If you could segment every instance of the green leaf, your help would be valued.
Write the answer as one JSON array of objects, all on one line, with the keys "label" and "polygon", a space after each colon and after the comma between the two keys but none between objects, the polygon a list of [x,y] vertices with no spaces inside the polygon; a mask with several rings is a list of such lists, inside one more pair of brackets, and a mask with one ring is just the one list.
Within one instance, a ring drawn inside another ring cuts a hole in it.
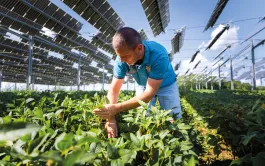
[{"label": "green leaf", "polygon": [[141,143],[139,139],[132,133],[130,133],[130,138],[131,140],[137,148],[140,148],[141,147]]},{"label": "green leaf", "polygon": [[34,116],[37,118],[43,118],[43,112],[41,108],[37,108],[34,113]]},{"label": "green leaf", "polygon": [[261,99],[258,99],[255,103],[252,108],[252,112],[253,111],[258,107],[261,102]]},{"label": "green leaf", "polygon": [[119,152],[118,152],[121,157],[120,156],[120,160],[121,160],[123,164],[130,163],[136,158],[137,152],[133,150],[125,149],[120,149]]},{"label": "green leaf", "polygon": [[169,132],[169,130],[164,130],[159,132],[159,137],[162,139],[160,140],[164,139]]},{"label": "green leaf", "polygon": [[25,142],[24,142],[20,140],[18,140],[13,146],[13,147],[17,153],[22,155],[26,156],[26,151],[21,147],[25,145]]},{"label": "green leaf", "polygon": [[85,151],[83,150],[79,150],[77,151],[73,151],[72,153],[68,154],[66,158],[63,163],[65,163],[62,165],[69,166],[73,166],[85,153]]},{"label": "green leaf", "polygon": [[20,137],[31,133],[40,129],[40,126],[36,125],[37,124],[32,124],[21,122],[16,122],[18,123],[13,123],[1,124],[0,127],[0,141],[11,141],[16,139]]},{"label": "green leaf", "polygon": [[27,104],[32,101],[34,101],[34,98],[29,98],[27,99],[26,100],[26,104]]},{"label": "green leaf", "polygon": [[230,164],[229,166],[237,165],[241,165],[242,163],[242,159],[236,159],[238,160],[233,160]]},{"label": "green leaf", "polygon": [[140,100],[138,100],[138,102],[141,106],[145,108],[145,106],[146,108],[148,104]]},{"label": "green leaf", "polygon": [[192,154],[188,161],[186,166],[196,166],[196,161],[193,155]]},{"label": "green leaf", "polygon": [[181,149],[179,150],[183,151],[190,150],[192,147],[193,149],[193,144],[187,141],[182,141],[180,144]]},{"label": "green leaf", "polygon": [[120,157],[118,153],[118,150],[113,146],[109,144],[107,146],[108,158],[111,159],[118,159]]},{"label": "green leaf", "polygon": [[31,141],[31,134],[27,134],[27,135],[20,137],[21,140],[25,142],[29,141],[30,139]]},{"label": "green leaf", "polygon": [[180,130],[186,130],[191,129],[191,126],[190,125],[186,125],[183,123],[181,123],[177,125]]},{"label": "green leaf", "polygon": [[93,163],[95,159],[97,156],[97,154],[93,153],[86,153],[75,162],[83,164],[86,163]]},{"label": "green leaf", "polygon": [[262,152],[258,153],[256,157],[252,157],[252,159],[251,159],[253,163],[253,166],[259,166],[264,165],[265,161],[265,152]]},{"label": "green leaf", "polygon": [[101,151],[101,143],[99,142],[92,142],[90,145],[90,152],[95,153],[97,153]]},{"label": "green leaf", "polygon": [[256,136],[256,133],[252,133],[254,134],[248,135],[245,136],[243,141],[241,142],[246,146],[252,138]]},{"label": "green leaf", "polygon": [[262,119],[265,119],[264,114],[264,110],[263,109],[259,109],[257,112],[257,117],[256,121],[260,126],[264,126],[263,125]]},{"label": "green leaf", "polygon": [[62,162],[63,161],[62,157],[61,157],[59,152],[57,151],[51,150],[49,151],[48,151],[40,155],[39,157],[47,160],[52,160],[58,162]]},{"label": "green leaf", "polygon": [[62,151],[67,149],[71,147],[73,143],[73,139],[74,137],[72,133],[66,134],[67,133],[63,133],[59,136],[58,136],[55,142],[55,148],[58,150]]},{"label": "green leaf", "polygon": [[3,118],[3,123],[11,123],[12,121],[12,120],[10,116],[6,116],[4,117]]},{"label": "green leaf", "polygon": [[45,142],[50,134],[48,133],[43,137],[41,137],[35,140],[34,139],[30,145],[28,152],[29,154],[33,152],[34,151],[38,150]]},{"label": "green leaf", "polygon": [[175,156],[174,161],[174,163],[182,163],[182,156]]}]

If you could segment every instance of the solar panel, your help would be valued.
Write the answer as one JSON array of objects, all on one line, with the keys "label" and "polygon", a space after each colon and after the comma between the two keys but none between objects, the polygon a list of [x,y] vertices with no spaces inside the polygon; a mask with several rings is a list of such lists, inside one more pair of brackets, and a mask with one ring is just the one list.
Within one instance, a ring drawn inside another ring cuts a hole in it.
[{"label": "solar panel", "polygon": [[224,58],[222,56],[218,61],[213,64],[212,66],[214,66]]},{"label": "solar panel", "polygon": [[[7,18],[1,22],[9,27],[10,25],[15,29],[22,31],[25,33],[34,33],[32,34],[33,36],[35,32],[36,34],[36,30],[29,30],[29,27],[40,27],[36,25],[39,25],[44,26],[58,33],[63,30],[63,35],[70,37],[74,36],[78,33],[82,26],[82,24],[72,17],[64,12],[64,11],[60,9],[48,0],[39,0],[23,1],[15,0],[11,3],[5,2],[1,3],[2,7],[4,7],[11,11],[12,8],[12,12],[9,15],[13,16],[12,20],[6,20]],[[26,25],[22,25],[20,21],[23,19],[23,18],[35,23],[29,23]],[[16,19],[15,15],[20,15],[20,20]],[[15,17],[15,22],[14,20]]]},{"label": "solar panel", "polygon": [[154,35],[155,36],[159,35],[161,32],[165,32],[165,29],[170,21],[169,8],[169,4],[168,0],[141,0],[141,3],[144,10],[149,23]]},{"label": "solar panel", "polygon": [[200,62],[199,60],[195,66],[194,66],[193,70],[197,68],[197,66],[201,63],[201,59]]},{"label": "solar panel", "polygon": [[180,62],[176,64],[174,68],[176,72],[178,70],[181,64],[181,60]]},{"label": "solar panel", "polygon": [[221,55],[228,49],[231,48],[231,45],[229,45],[219,53],[214,59],[215,60]]},{"label": "solar panel", "polygon": [[190,70],[189,68],[185,73],[184,75],[186,75]]},{"label": "solar panel", "polygon": [[183,28],[177,31],[175,35],[171,40],[172,52],[172,54],[174,54],[180,51],[180,50],[183,45],[184,41],[185,31],[186,27],[183,27]]},{"label": "solar panel", "polygon": [[111,38],[107,37],[103,34],[101,33],[99,33],[94,36],[93,37],[91,41],[91,45],[92,44],[95,46],[100,48],[109,53],[113,55],[113,56],[116,55],[116,54],[111,44],[112,43]]},{"label": "solar panel", "polygon": [[149,40],[144,30],[142,28],[139,32],[141,37],[141,39],[146,41]]},{"label": "solar panel", "polygon": [[200,51],[201,50],[197,50],[195,53],[195,55],[194,53],[189,63],[193,62],[195,59],[197,55]]},{"label": "solar panel", "polygon": [[241,80],[247,78],[249,75],[250,77],[250,75],[252,71],[249,71],[245,72],[235,79],[237,80]]},{"label": "solar panel", "polygon": [[76,12],[93,26],[101,31],[104,35],[112,37],[114,35],[115,31],[119,29],[120,27],[124,26],[124,22],[121,19],[109,4],[106,0],[91,0],[87,1],[79,0],[74,1],[70,0],[60,0],[62,1]]},{"label": "solar panel", "polygon": [[216,4],[214,11],[212,12],[214,13],[212,13],[210,18],[204,30],[205,31],[209,29],[207,28],[213,27],[215,23],[219,17],[226,5],[228,1],[229,0],[218,0],[217,6]]},{"label": "solar panel", "polygon": [[227,25],[223,27],[223,28],[212,40],[206,48],[205,51],[211,48],[213,45],[221,36],[225,31],[226,30],[228,30],[230,26],[227,24]]}]

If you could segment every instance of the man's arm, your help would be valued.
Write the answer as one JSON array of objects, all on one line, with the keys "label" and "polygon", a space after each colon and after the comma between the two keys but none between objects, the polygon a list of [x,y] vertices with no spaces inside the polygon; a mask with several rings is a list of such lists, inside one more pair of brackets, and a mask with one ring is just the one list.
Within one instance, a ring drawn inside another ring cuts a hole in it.
[{"label": "man's arm", "polygon": [[113,76],[112,82],[110,86],[110,88],[107,95],[108,99],[111,105],[112,104],[116,104],[118,102],[118,98],[120,90],[122,86],[124,79],[118,79],[114,77]]},{"label": "man's arm", "polygon": [[146,89],[141,95],[136,96],[133,98],[129,100],[117,104],[118,108],[118,112],[124,111],[136,108],[141,104],[138,103],[138,99],[139,100],[143,101],[147,103],[148,102],[154,97],[158,90],[162,82],[162,78],[161,80],[157,80],[149,78],[148,78],[147,82]]},{"label": "man's arm", "polygon": [[[116,104],[118,102],[118,98],[121,87],[124,79],[118,79],[114,77],[113,76],[112,82],[109,89],[108,94],[107,96],[110,103],[111,104]],[[105,126],[105,130],[106,128],[108,134],[108,138],[112,138],[117,137],[118,133],[117,128],[117,123],[115,118],[115,114],[114,116],[111,116],[106,119],[107,121]]]}]

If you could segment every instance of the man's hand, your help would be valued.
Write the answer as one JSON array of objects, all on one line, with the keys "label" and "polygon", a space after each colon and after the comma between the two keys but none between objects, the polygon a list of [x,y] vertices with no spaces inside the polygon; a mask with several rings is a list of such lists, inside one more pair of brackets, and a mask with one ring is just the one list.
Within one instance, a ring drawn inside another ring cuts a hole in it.
[{"label": "man's hand", "polygon": [[107,132],[108,136],[108,138],[114,138],[118,136],[117,122],[116,121],[115,117],[111,118],[113,119],[107,119],[107,121],[105,125],[105,128]]},{"label": "man's hand", "polygon": [[107,104],[102,108],[100,108],[93,110],[93,114],[94,113],[100,117],[104,119],[108,119],[115,116],[117,113],[121,112],[121,109],[119,105],[117,104]]}]

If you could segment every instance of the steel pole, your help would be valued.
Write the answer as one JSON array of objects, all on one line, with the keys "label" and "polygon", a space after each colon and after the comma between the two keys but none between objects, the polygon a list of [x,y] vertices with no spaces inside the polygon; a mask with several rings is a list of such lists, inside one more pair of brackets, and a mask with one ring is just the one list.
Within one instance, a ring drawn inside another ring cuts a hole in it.
[{"label": "steel pole", "polygon": [[28,50],[29,48],[28,53],[28,69],[27,78],[27,82],[26,89],[29,90],[30,88],[31,83],[32,71],[32,64],[33,48],[33,36],[29,35],[29,41],[28,41],[29,43]]}]

